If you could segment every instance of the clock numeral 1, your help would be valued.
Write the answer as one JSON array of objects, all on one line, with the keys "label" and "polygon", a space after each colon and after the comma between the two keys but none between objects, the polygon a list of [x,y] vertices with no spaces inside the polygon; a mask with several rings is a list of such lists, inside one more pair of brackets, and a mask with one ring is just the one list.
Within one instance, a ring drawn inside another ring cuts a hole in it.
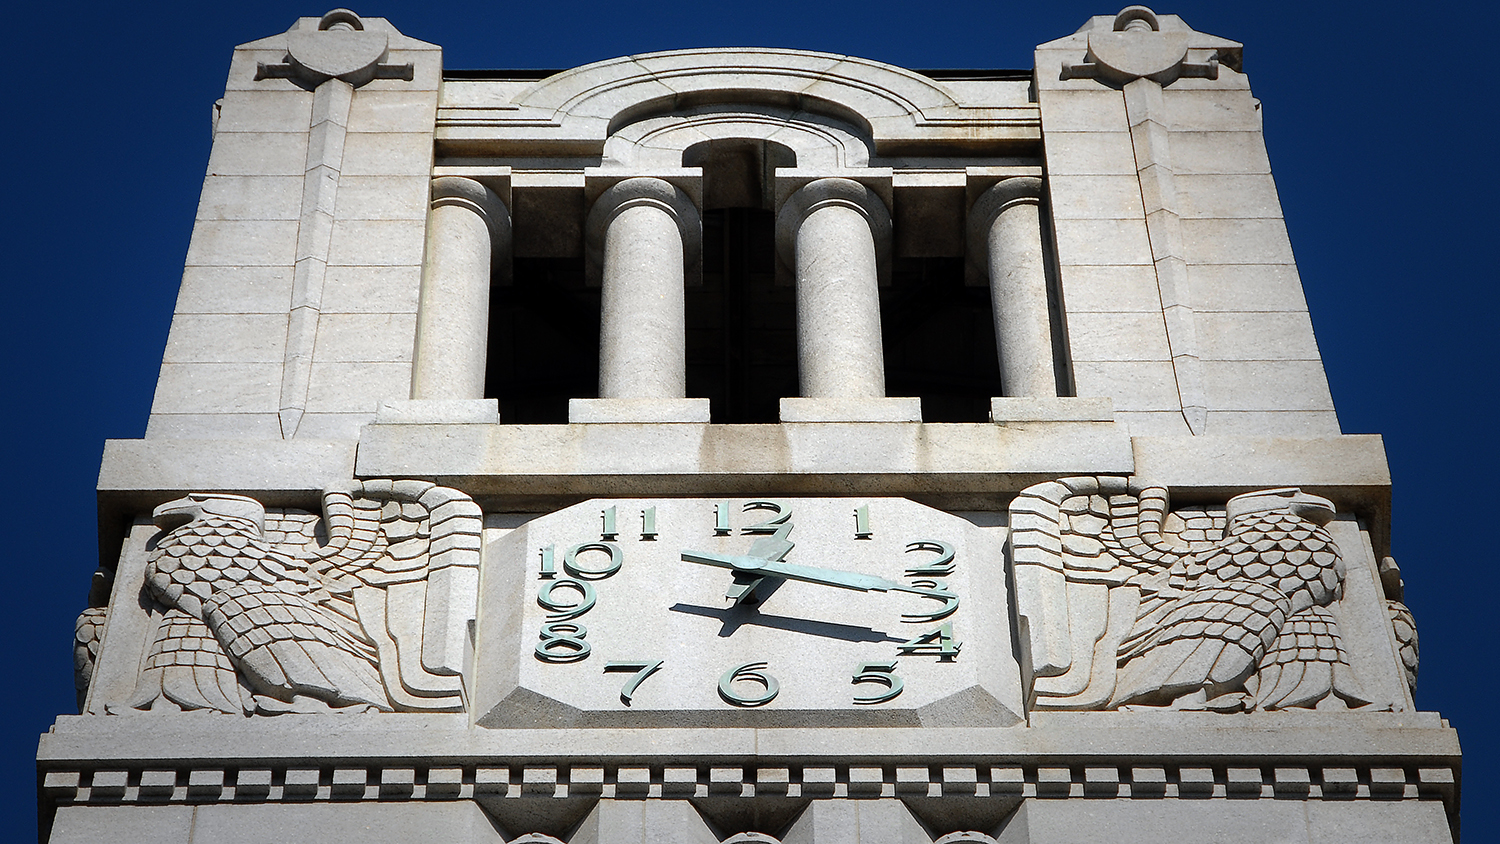
[{"label": "clock numeral 1", "polygon": [[[767,662],[750,662],[731,668],[722,675],[719,681],[718,690],[721,697],[730,704],[743,707],[757,707],[767,704],[775,698],[779,691],[779,684],[776,679],[764,670],[767,666]],[[758,696],[749,697],[741,695],[734,690],[732,684],[737,681],[749,681],[758,683],[764,686],[764,692]]]},{"label": "clock numeral 1", "polygon": [[934,630],[917,636],[898,646],[898,652],[902,655],[933,655],[946,662],[955,661],[963,644],[954,638],[951,621]]},{"label": "clock numeral 1", "polygon": [[641,539],[644,541],[653,541],[657,538],[656,519],[656,507],[652,506],[642,510],[642,524]]},{"label": "clock numeral 1", "polygon": [[729,523],[730,502],[726,500],[715,504],[715,529],[714,531],[716,536],[727,536],[731,534],[730,521]]},{"label": "clock numeral 1", "polygon": [[604,667],[604,672],[619,671],[632,671],[637,672],[625,684],[621,689],[620,698],[627,707],[631,705],[633,695],[644,680],[663,666],[663,660],[657,660],[652,662],[642,661],[615,661],[607,662]]},{"label": "clock numeral 1", "polygon": [[555,559],[555,546],[549,545],[540,549],[540,564],[539,579],[551,579],[556,576]]},{"label": "clock numeral 1", "polygon": [[601,537],[603,541],[614,541],[618,538],[618,533],[616,525],[616,507],[612,505],[604,509],[602,513],[602,526]]},{"label": "clock numeral 1", "polygon": [[854,696],[854,704],[866,705],[879,704],[893,699],[901,693],[904,687],[904,680],[894,675],[896,660],[887,662],[867,662],[859,664],[852,679],[852,684],[875,683],[887,686],[883,692],[868,696]]},{"label": "clock numeral 1", "polygon": [[870,523],[869,505],[864,505],[855,509],[855,538],[867,540],[873,537]]}]

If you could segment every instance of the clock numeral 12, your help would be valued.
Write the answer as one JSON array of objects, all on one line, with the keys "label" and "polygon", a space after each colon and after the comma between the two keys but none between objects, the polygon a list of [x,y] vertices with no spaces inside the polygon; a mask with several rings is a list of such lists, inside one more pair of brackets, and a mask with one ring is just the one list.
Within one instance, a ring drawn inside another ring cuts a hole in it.
[{"label": "clock numeral 12", "polygon": [[620,698],[627,707],[631,705],[633,695],[644,680],[663,666],[663,660],[649,661],[615,661],[607,662],[604,667],[604,672],[619,671],[632,671],[637,672],[625,683],[620,692]]}]

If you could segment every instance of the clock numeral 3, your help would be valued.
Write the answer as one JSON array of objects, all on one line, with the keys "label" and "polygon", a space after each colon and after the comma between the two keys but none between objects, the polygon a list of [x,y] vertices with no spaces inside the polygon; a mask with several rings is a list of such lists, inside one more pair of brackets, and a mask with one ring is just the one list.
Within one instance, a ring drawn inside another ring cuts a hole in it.
[{"label": "clock numeral 3", "polygon": [[854,696],[854,704],[866,705],[879,704],[893,699],[901,693],[904,687],[903,679],[893,674],[897,664],[894,660],[887,662],[867,662],[859,664],[852,679],[852,684],[875,683],[886,686],[886,690],[870,696]]},{"label": "clock numeral 3", "polygon": [[[719,695],[730,704],[743,707],[758,707],[771,702],[779,693],[779,682],[764,670],[768,664],[764,662],[750,662],[730,669],[721,676],[718,686]],[[763,693],[754,697],[743,696],[734,690],[733,685],[737,681],[749,681],[761,684],[765,688]]]}]

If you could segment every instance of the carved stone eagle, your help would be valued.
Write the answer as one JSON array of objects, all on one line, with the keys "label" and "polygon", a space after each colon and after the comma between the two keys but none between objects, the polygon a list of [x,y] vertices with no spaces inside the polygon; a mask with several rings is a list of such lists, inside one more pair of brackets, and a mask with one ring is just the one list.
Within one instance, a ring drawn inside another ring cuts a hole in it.
[{"label": "carved stone eagle", "polygon": [[164,531],[153,540],[145,573],[145,592],[162,607],[157,633],[129,709],[208,710],[243,714],[291,711],[454,710],[462,708],[462,651],[473,604],[481,522],[480,509],[462,493],[417,481],[371,481],[325,493],[322,541],[272,543],[266,536],[266,510],[258,501],[239,495],[194,493],[156,508],[152,519]]}]

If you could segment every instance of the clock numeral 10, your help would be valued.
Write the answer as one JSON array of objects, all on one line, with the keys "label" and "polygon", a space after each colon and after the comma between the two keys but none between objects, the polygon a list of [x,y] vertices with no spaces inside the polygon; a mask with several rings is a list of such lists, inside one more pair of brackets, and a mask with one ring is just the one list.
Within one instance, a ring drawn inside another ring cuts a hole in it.
[{"label": "clock numeral 10", "polygon": [[934,630],[917,636],[898,646],[898,652],[903,655],[933,655],[945,662],[955,661],[963,644],[954,638],[951,621]]},{"label": "clock numeral 10", "polygon": [[854,704],[866,705],[879,704],[893,699],[901,693],[904,687],[903,679],[893,674],[897,664],[894,660],[887,662],[867,662],[859,664],[852,679],[852,684],[875,683],[887,686],[884,691],[868,696],[854,696]]},{"label": "clock numeral 10", "polygon": [[602,522],[601,539],[609,543],[618,539],[618,532],[616,524],[617,520],[617,508],[613,505],[606,508],[602,511]]}]

